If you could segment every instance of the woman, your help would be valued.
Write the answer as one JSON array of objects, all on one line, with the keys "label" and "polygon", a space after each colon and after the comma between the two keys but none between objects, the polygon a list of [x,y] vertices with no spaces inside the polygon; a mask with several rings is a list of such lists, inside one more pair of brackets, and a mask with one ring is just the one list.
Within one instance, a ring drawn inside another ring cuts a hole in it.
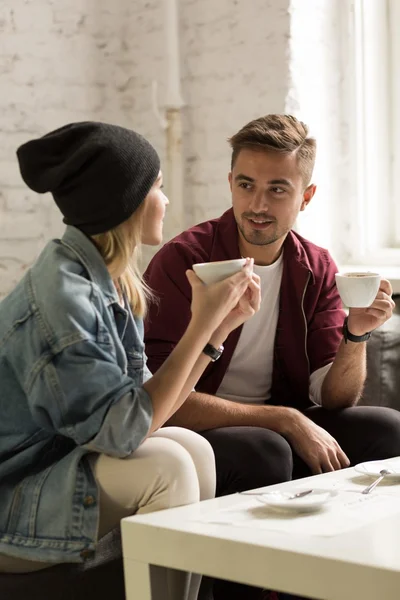
[{"label": "woman", "polygon": [[[214,458],[209,444],[195,433],[179,428],[160,428],[181,405],[210,360],[206,344],[219,348],[229,332],[250,317],[259,308],[260,290],[249,259],[244,270],[227,280],[205,287],[191,270],[186,273],[192,288],[192,319],[181,341],[155,375],[149,373],[144,352],[142,320],[150,293],[137,270],[137,254],[141,243],[153,245],[161,243],[163,219],[168,200],[163,193],[159,159],[151,145],[134,131],[101,123],[87,122],[71,124],[21,146],[17,152],[22,178],[35,192],[51,192],[67,226],[63,238],[50,241],[26,275],[0,305],[0,568],[4,572],[26,572],[65,562],[80,562],[93,553],[97,540],[119,524],[121,518],[132,514],[149,512],[213,497],[215,485]],[[163,598],[178,599],[197,597],[199,577],[193,577],[186,597],[189,574],[171,571],[163,585]]]}]

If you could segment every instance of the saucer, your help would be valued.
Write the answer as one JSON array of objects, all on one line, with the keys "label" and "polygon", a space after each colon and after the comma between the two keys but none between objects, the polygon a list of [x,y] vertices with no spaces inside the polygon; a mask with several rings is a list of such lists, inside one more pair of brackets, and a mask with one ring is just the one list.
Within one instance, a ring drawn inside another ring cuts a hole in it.
[{"label": "saucer", "polygon": [[303,497],[291,498],[292,493],[274,492],[263,493],[256,497],[257,500],[271,508],[282,510],[289,512],[312,512],[318,510],[324,505],[330,501],[333,497],[337,495],[337,490],[332,490],[314,489],[311,493]]},{"label": "saucer", "polygon": [[389,474],[385,475],[385,479],[400,479],[400,460],[398,458],[388,461],[370,461],[358,464],[354,468],[356,472],[366,476],[373,477],[379,477],[381,470],[386,469],[391,472]]}]

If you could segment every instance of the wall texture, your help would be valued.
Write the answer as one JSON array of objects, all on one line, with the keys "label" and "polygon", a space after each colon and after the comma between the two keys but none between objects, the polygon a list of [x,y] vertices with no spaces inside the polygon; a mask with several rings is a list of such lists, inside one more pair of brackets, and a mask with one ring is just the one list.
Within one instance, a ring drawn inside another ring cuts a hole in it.
[{"label": "wall texture", "polygon": [[[143,125],[140,116],[147,111],[149,82],[161,69],[162,54],[161,25],[157,3],[120,0],[117,4],[100,0],[9,0],[0,4],[0,75],[1,79],[0,110],[0,297],[5,294],[35,257],[49,237],[60,234],[62,230],[61,219],[49,196],[39,197],[25,187],[20,177],[14,151],[20,143],[73,120],[98,119],[130,126]],[[145,133],[151,135],[151,127]]]},{"label": "wall texture", "polygon": [[[37,196],[25,187],[19,174],[14,152],[20,143],[72,120],[97,119],[132,127],[147,136],[165,159],[165,135],[152,108],[151,95],[152,81],[158,81],[158,101],[161,113],[168,74],[165,53],[164,13],[166,0],[119,0],[113,3],[103,0],[3,0],[0,6],[0,72],[1,82],[0,107],[0,298],[8,292],[50,237],[59,235],[63,229],[60,217],[49,195]],[[291,111],[309,121],[320,139],[322,175],[327,182],[333,167],[330,163],[332,152],[340,143],[338,84],[340,57],[336,40],[338,0],[323,3],[313,0],[179,0],[182,91],[186,105],[183,110],[185,173],[185,226],[215,216],[228,207],[230,202],[227,181],[230,153],[226,139],[252,118],[271,112]],[[321,218],[329,220],[330,196],[335,192],[327,185],[323,207],[303,225],[308,234]],[[167,218],[166,239],[171,234]],[[169,212],[175,211],[172,197]]]}]

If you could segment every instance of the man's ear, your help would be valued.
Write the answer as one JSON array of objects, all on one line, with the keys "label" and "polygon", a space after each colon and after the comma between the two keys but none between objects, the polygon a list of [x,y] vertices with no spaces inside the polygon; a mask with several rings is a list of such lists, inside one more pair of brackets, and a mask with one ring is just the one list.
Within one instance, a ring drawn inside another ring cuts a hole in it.
[{"label": "man's ear", "polygon": [[312,184],[310,184],[305,190],[303,194],[303,200],[301,206],[300,211],[304,211],[307,206],[308,205],[315,194],[317,189],[316,185]]},{"label": "man's ear", "polygon": [[229,172],[228,177],[229,184],[231,193],[232,191],[232,172]]}]

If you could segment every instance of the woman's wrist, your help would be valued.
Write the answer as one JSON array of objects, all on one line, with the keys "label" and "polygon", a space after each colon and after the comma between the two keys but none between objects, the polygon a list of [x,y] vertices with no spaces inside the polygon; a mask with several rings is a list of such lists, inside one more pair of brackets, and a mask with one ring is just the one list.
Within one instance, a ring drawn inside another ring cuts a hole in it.
[{"label": "woman's wrist", "polygon": [[213,335],[213,331],[211,330],[203,324],[192,319],[189,324],[186,330],[185,334],[193,338],[197,341],[204,345],[209,342],[212,335]]},{"label": "woman's wrist", "polygon": [[229,334],[228,330],[227,332],[222,326],[214,331],[210,337],[209,342],[213,347],[219,348],[225,341]]}]

